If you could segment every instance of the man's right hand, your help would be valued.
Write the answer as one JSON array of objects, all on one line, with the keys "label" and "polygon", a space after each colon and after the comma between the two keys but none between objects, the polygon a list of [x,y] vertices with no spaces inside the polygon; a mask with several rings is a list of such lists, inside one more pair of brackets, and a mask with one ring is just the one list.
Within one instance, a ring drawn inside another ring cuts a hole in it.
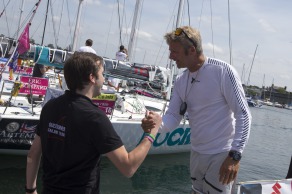
[{"label": "man's right hand", "polygon": [[161,116],[157,113],[150,111],[147,110],[145,116],[142,120],[142,122],[141,126],[145,133],[150,133],[155,136],[158,132],[158,130],[162,122],[162,120]]}]

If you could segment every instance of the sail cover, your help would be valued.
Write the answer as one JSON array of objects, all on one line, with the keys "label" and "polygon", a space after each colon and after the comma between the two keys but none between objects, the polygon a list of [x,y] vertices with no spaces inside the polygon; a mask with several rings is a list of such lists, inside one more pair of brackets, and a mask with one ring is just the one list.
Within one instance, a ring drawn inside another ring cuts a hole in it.
[{"label": "sail cover", "polygon": [[160,88],[168,85],[168,81],[170,76],[170,69],[167,69],[163,67],[145,64],[127,62],[114,60],[115,59],[104,58],[104,71],[105,75],[119,78],[127,80],[138,80],[142,81],[149,82],[156,88]]}]

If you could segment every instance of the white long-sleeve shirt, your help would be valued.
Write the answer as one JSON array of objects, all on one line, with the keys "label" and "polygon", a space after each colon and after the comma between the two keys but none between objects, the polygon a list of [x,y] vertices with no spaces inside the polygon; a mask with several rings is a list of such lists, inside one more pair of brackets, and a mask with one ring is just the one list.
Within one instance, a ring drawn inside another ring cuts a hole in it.
[{"label": "white long-sleeve shirt", "polygon": [[248,140],[250,131],[251,121],[251,114],[245,96],[241,81],[234,67],[220,60],[210,58],[206,58],[205,62],[201,68],[195,72],[190,72],[186,70],[181,74],[176,79],[168,110],[163,118],[162,130],[173,130],[178,126],[182,118],[179,112],[181,104],[186,100],[187,106],[187,110],[191,131],[191,144],[192,150],[196,151],[202,154],[213,154],[220,153],[225,151],[234,150],[242,152]]}]

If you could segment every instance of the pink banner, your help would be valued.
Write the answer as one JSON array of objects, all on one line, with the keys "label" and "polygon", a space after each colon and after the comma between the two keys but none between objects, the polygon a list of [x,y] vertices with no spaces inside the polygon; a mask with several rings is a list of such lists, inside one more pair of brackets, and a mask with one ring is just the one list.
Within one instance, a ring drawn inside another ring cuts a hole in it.
[{"label": "pink banner", "polygon": [[21,81],[23,85],[20,90],[19,93],[31,94],[30,93],[30,85],[31,87],[32,94],[41,95],[45,95],[48,85],[48,79],[44,78],[32,77],[25,76],[21,76],[20,81]]},{"label": "pink banner", "polygon": [[33,68],[31,67],[25,67],[21,68],[21,66],[17,66],[17,68],[15,72],[13,73],[24,75],[32,75]]},{"label": "pink banner", "polygon": [[93,99],[92,102],[97,105],[98,105],[100,109],[104,111],[107,115],[111,115],[114,109],[115,103],[115,101],[107,100],[101,100]]},{"label": "pink banner", "polygon": [[29,29],[30,23],[28,23],[24,29],[24,30],[20,36],[18,42],[19,40],[18,50],[19,54],[22,54],[29,50],[30,46],[29,41]]}]

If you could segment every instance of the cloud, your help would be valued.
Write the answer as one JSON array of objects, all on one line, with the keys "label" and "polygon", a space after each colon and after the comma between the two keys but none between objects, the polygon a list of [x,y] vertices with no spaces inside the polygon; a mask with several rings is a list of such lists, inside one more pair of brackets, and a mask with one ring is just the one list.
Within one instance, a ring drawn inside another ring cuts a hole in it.
[{"label": "cloud", "polygon": [[213,52],[213,50],[214,48],[214,51],[216,54],[223,54],[224,52],[224,51],[221,47],[214,45],[211,43],[206,43],[208,44],[203,44],[204,51],[205,50],[211,52]]},{"label": "cloud", "polygon": [[276,31],[275,27],[274,29],[273,26],[270,25],[268,21],[267,23],[267,21],[263,19],[259,19],[258,21],[260,25],[261,26],[262,26],[265,31],[272,32],[276,32]]},{"label": "cloud", "polygon": [[60,17],[58,16],[53,16],[54,23],[55,22],[60,22]]},{"label": "cloud", "polygon": [[138,34],[139,38],[151,40],[152,35],[144,31],[138,31]]},{"label": "cloud", "polygon": [[280,77],[287,80],[291,80],[291,76],[287,74],[283,74],[281,75],[280,76]]},{"label": "cloud", "polygon": [[101,4],[101,1],[99,0],[86,0],[86,3],[90,4],[94,4],[99,5]]},{"label": "cloud", "polygon": [[[152,36],[150,33],[144,31],[138,30],[137,35],[138,38],[141,39],[151,40]],[[124,34],[130,35],[131,31],[131,28],[123,28],[122,31]]]}]

